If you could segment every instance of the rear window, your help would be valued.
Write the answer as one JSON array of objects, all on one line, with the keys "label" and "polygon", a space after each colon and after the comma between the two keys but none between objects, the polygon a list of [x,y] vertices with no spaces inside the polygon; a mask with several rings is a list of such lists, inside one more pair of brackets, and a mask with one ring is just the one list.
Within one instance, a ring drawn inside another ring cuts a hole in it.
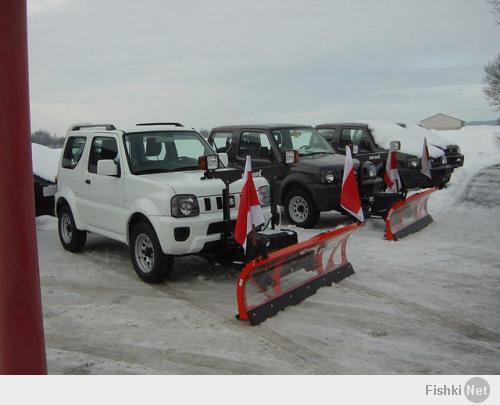
[{"label": "rear window", "polygon": [[62,163],[62,167],[68,169],[73,169],[76,167],[82,156],[86,141],[86,137],[70,137],[67,141],[65,149],[63,155]]}]

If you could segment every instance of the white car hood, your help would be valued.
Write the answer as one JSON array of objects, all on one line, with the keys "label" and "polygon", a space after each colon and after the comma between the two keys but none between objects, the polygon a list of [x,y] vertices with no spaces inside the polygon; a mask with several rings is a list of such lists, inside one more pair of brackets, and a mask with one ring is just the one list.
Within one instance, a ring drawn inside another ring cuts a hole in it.
[{"label": "white car hood", "polygon": [[[204,172],[199,170],[187,171],[149,174],[140,176],[148,180],[156,182],[172,188],[176,194],[193,194],[198,197],[217,196],[221,195],[225,186],[223,181],[219,179],[202,179],[204,176]],[[230,194],[239,194],[243,185],[243,180],[238,180],[230,185]],[[260,187],[268,184],[267,180],[254,172],[254,182],[257,189]]]}]

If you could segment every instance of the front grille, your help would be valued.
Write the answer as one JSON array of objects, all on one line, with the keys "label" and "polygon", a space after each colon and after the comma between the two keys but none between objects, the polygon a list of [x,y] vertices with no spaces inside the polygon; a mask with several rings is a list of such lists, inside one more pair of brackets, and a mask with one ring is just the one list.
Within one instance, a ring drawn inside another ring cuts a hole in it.
[{"label": "front grille", "polygon": [[217,197],[216,200],[217,208],[218,210],[222,209],[223,206],[222,201],[222,197]]},{"label": "front grille", "polygon": [[[210,224],[207,231],[207,235],[222,233],[224,230],[224,222],[216,222]],[[233,230],[236,222],[236,220],[231,220],[230,223],[231,221],[230,229]]]},{"label": "front grille", "polygon": [[204,198],[205,207],[205,211],[211,211],[211,203],[210,198]]}]

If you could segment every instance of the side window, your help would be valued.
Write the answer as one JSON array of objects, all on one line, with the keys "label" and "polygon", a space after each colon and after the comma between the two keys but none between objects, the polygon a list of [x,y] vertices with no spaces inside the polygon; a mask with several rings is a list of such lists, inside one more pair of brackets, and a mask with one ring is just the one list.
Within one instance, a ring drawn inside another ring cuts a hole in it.
[{"label": "side window", "polygon": [[95,137],[92,142],[92,145],[89,158],[88,169],[89,173],[97,173],[97,162],[100,160],[113,160],[118,163],[118,151],[116,139],[108,137]]},{"label": "side window", "polygon": [[352,142],[351,133],[351,129],[345,128],[341,130],[341,132],[339,142],[339,148],[345,149],[346,146],[351,144]]},{"label": "side window", "polygon": [[218,132],[214,133],[212,138],[213,144],[214,149],[219,153],[227,153],[232,143],[232,133],[230,132]]},{"label": "side window", "polygon": [[241,134],[238,152],[239,156],[244,158],[248,155],[250,155],[252,159],[259,159],[272,160],[272,150],[266,132],[250,132],[248,131]]},{"label": "side window", "polygon": [[335,130],[335,129],[326,128],[324,129],[318,129],[318,131],[323,137],[326,141],[331,142],[334,140]]},{"label": "side window", "polygon": [[371,152],[371,146],[368,137],[367,131],[363,129],[354,129],[351,134],[352,136],[352,141],[354,145],[358,145],[358,148],[360,152]]},{"label": "side window", "polygon": [[62,164],[62,168],[73,169],[76,167],[82,156],[86,140],[86,137],[70,137],[68,140],[63,154]]}]

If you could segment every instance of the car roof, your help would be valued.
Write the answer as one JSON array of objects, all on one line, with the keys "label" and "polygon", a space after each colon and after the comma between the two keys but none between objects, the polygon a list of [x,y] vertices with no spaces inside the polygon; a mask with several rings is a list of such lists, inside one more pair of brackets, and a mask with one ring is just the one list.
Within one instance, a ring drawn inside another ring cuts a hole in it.
[{"label": "car roof", "polygon": [[162,131],[163,132],[198,132],[194,129],[176,125],[166,125],[160,124],[156,125],[138,125],[122,129],[115,128],[114,125],[108,124],[104,124],[102,125],[97,125],[93,126],[89,125],[75,125],[70,128],[67,133],[67,136],[87,136],[95,134],[112,134],[119,135],[127,133],[136,133]]},{"label": "car roof", "polygon": [[228,125],[212,128],[211,132],[224,131],[230,131],[240,129],[267,129],[274,130],[272,129],[293,128],[315,128],[310,125],[286,124],[251,124],[247,125]]},{"label": "car roof", "polygon": [[316,128],[326,128],[333,127],[350,126],[363,127],[367,128],[368,126],[368,124],[359,122],[341,122],[337,123],[329,123],[316,125]]}]

